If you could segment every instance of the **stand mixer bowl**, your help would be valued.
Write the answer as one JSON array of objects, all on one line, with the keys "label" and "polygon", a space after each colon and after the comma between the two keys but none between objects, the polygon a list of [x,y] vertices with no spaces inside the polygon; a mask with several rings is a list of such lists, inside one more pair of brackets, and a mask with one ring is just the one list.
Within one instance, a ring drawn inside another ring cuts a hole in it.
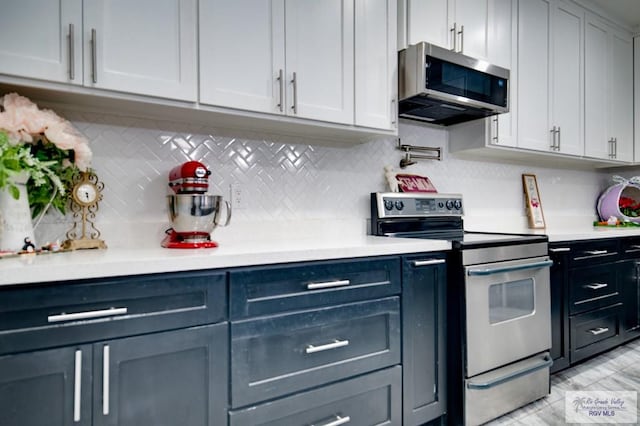
[{"label": "stand mixer bowl", "polygon": [[229,202],[225,201],[227,209],[227,218],[223,224],[220,223],[221,211],[221,205],[223,201],[223,197],[218,195],[198,194],[176,194],[174,195],[167,195],[167,201],[169,218],[173,229],[176,233],[184,233],[188,234],[197,233],[211,233],[218,225],[225,226],[228,224],[231,218],[231,208]]}]

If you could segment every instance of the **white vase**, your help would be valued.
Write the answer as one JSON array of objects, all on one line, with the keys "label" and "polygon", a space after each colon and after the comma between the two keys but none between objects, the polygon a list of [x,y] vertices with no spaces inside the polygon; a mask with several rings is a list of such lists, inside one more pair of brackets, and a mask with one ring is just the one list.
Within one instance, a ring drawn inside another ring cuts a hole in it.
[{"label": "white vase", "polygon": [[25,172],[11,179],[19,190],[19,199],[14,199],[10,192],[8,187],[0,188],[0,251],[20,251],[25,245],[25,238],[28,238],[35,245],[34,233],[28,199],[26,184],[29,177]]}]

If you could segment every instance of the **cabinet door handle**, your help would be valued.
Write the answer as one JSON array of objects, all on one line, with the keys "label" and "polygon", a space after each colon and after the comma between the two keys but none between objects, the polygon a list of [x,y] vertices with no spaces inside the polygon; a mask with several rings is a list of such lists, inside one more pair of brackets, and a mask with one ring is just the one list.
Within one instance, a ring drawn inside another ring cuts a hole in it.
[{"label": "cabinet door handle", "polygon": [[463,53],[464,51],[464,25],[461,25],[460,28],[460,32],[459,30],[458,34],[460,37],[460,48],[458,51],[458,52]]},{"label": "cabinet door handle", "polygon": [[91,53],[92,75],[92,80],[95,85],[98,82],[97,67],[97,32],[94,28],[91,31]]},{"label": "cabinet door handle", "polygon": [[557,135],[557,143],[556,147],[557,151],[560,151],[561,149],[561,127],[559,126],[558,125],[556,133]]},{"label": "cabinet door handle", "polygon": [[588,284],[583,286],[586,288],[588,288],[593,290],[597,290],[599,289],[608,287],[608,284],[606,283],[592,283],[594,284]]},{"label": "cabinet door handle", "polygon": [[336,420],[320,425],[313,424],[310,426],[338,426],[343,425],[350,422],[350,420],[351,420],[349,416],[343,416],[335,415],[336,419]]},{"label": "cabinet door handle", "polygon": [[584,253],[591,255],[599,255],[606,254],[609,252],[606,250],[588,250]]},{"label": "cabinet door handle", "polygon": [[69,79],[74,81],[75,77],[75,58],[74,43],[75,39],[74,32],[74,24],[70,22],[69,27],[68,41],[69,57]]},{"label": "cabinet door handle", "polygon": [[103,347],[103,390],[102,388],[103,396],[103,404],[102,411],[105,416],[109,414],[109,407],[110,403],[109,398],[109,389],[110,385],[109,381],[110,355],[110,348],[108,344]]},{"label": "cabinet door handle", "polygon": [[610,330],[609,329],[608,327],[599,327],[597,328],[588,330],[588,332],[595,336],[598,335],[605,333]]},{"label": "cabinet door handle", "polygon": [[396,127],[397,121],[397,109],[396,102],[395,98],[391,100],[391,125],[394,127]]},{"label": "cabinet door handle", "polygon": [[279,83],[279,102],[277,105],[279,109],[280,113],[284,111],[284,80],[283,69],[280,69],[278,75],[277,80]]},{"label": "cabinet door handle", "polygon": [[429,259],[427,260],[422,260],[414,261],[413,264],[414,267],[419,267],[432,265],[443,264],[447,261],[443,259]]},{"label": "cabinet door handle", "polygon": [[617,138],[618,137],[614,138],[614,158],[617,158]]},{"label": "cabinet door handle", "polygon": [[337,287],[350,285],[350,280],[346,279],[348,280],[339,280],[326,282],[312,283],[307,284],[307,289],[310,290]]},{"label": "cabinet door handle", "polygon": [[128,310],[126,307],[121,307],[119,308],[112,308],[92,311],[88,311],[72,313],[64,313],[53,315],[48,316],[47,319],[49,323],[67,321],[76,320],[87,319],[111,316],[126,314]]},{"label": "cabinet door handle", "polygon": [[453,46],[451,50],[455,52],[456,51],[457,39],[457,23],[454,22],[453,26],[450,30],[450,33],[452,37],[452,42]]},{"label": "cabinet door handle", "polygon": [[292,109],[294,114],[297,114],[297,76],[296,72],[293,72],[291,82],[293,86],[293,104],[291,108]]},{"label": "cabinet door handle", "polygon": [[493,141],[495,141],[495,143],[499,143],[499,125],[498,116],[495,116],[492,121],[495,123],[495,130],[494,135],[492,138]]},{"label": "cabinet door handle", "polygon": [[567,247],[560,247],[558,248],[550,248],[549,251],[553,253],[568,252],[572,251],[571,250],[571,248]]},{"label": "cabinet door handle", "polygon": [[73,421],[77,423],[81,421],[81,392],[82,370],[82,350],[75,350],[74,379],[74,385],[73,408]]},{"label": "cabinet door handle", "polygon": [[349,340],[338,340],[336,339],[332,342],[327,344],[316,346],[309,344],[305,349],[305,353],[309,354],[314,353],[325,351],[347,346],[349,345]]}]

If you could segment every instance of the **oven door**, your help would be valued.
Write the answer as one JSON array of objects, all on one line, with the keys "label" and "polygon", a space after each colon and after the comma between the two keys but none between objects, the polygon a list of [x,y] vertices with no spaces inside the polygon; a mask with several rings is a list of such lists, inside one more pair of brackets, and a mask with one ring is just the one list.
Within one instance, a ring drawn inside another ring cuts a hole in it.
[{"label": "oven door", "polygon": [[550,287],[549,267],[553,264],[547,256],[519,260],[484,264],[465,267],[466,359],[466,377],[471,377],[548,350],[551,346]]}]

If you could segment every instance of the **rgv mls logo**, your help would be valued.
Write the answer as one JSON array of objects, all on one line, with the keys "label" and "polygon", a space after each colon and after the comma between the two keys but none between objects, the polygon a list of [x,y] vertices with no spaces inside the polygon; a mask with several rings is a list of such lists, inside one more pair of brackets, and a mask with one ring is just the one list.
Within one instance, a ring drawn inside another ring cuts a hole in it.
[{"label": "rgv mls logo", "polygon": [[565,397],[565,419],[567,423],[597,423],[604,424],[637,423],[637,392],[633,391],[567,391]]}]

